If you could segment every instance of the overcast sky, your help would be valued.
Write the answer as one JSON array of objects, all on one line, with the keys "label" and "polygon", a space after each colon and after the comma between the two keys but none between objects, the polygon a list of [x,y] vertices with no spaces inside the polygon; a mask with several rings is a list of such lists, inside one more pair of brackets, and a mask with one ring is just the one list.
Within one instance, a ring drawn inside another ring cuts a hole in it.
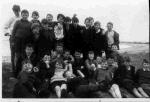
[{"label": "overcast sky", "polygon": [[89,16],[92,16],[97,22],[97,20],[101,22],[103,28],[106,29],[106,23],[110,21],[114,23],[114,30],[116,30],[120,35],[120,40],[123,41],[140,41],[145,42],[149,41],[149,13],[148,0],[1,0],[1,20],[1,24],[5,24],[6,21],[13,15],[12,10],[13,3],[14,4],[19,4],[21,8],[21,9],[25,9],[29,10],[30,14],[35,10],[39,11],[40,17],[40,19],[45,17],[47,13],[50,13],[54,15],[54,20],[56,20],[56,17],[58,13],[63,13],[64,15],[72,17],[73,14],[76,13],[78,18],[79,18],[81,24],[83,25],[84,19]]}]

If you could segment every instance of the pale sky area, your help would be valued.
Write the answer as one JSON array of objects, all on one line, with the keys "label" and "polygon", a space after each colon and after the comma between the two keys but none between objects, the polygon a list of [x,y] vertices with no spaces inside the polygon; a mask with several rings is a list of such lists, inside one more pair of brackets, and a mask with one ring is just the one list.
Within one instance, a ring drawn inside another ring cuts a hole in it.
[{"label": "pale sky area", "polygon": [[40,19],[44,18],[45,17],[47,13],[49,13],[53,14],[54,18],[55,21],[58,13],[63,13],[64,15],[72,17],[75,12],[80,21],[80,24],[84,25],[84,19],[87,17],[92,16],[97,22],[97,20],[101,22],[102,28],[106,29],[106,23],[110,21],[114,23],[114,30],[116,30],[120,35],[120,40],[123,41],[135,41],[148,42],[149,40],[149,7],[148,0],[1,0],[0,6],[1,8],[1,14],[0,12],[1,18],[1,25],[4,25],[8,19],[12,16],[13,16],[12,8],[13,4],[17,4],[20,5],[21,9],[25,9],[29,10],[30,14],[30,18],[28,19],[31,19],[31,15],[32,11],[36,10],[38,11],[40,15]]}]

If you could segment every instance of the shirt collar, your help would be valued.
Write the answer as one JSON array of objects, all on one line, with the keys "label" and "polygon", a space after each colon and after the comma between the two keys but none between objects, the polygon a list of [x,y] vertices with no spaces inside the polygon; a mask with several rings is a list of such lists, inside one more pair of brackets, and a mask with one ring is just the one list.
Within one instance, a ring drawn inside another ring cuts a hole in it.
[{"label": "shirt collar", "polygon": [[95,32],[98,33],[100,32],[100,30],[99,28],[98,31]]}]

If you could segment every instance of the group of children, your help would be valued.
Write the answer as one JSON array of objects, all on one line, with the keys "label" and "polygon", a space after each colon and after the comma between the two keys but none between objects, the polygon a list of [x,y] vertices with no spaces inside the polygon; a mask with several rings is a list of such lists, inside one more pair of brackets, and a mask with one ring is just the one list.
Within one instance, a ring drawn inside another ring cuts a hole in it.
[{"label": "group of children", "polygon": [[[121,56],[118,52],[119,46],[119,35],[116,31],[112,30],[114,24],[110,22],[107,25],[107,31],[101,28],[101,25],[99,21],[94,22],[94,18],[88,16],[85,20],[85,26],[79,25],[79,20],[75,14],[72,18],[66,17],[62,14],[58,14],[57,18],[57,22],[53,21],[53,14],[48,14],[41,22],[37,19],[39,18],[39,14],[36,10],[32,14],[32,20],[28,22],[29,12],[26,10],[21,10],[21,19],[16,21],[13,28],[11,38],[11,46],[13,46],[13,51],[12,55],[14,56],[12,61],[14,72],[14,77],[18,78],[18,81],[14,88],[13,97],[18,98],[43,98],[54,97],[53,95],[59,98],[75,97],[78,98],[103,98],[112,97],[116,98],[129,97],[127,94],[132,94],[136,97],[144,98],[148,98],[150,95],[150,69],[149,62],[146,60],[143,61],[143,68],[138,70],[135,74],[135,67],[131,65],[130,58]],[[125,94],[121,89],[129,91]]]}]

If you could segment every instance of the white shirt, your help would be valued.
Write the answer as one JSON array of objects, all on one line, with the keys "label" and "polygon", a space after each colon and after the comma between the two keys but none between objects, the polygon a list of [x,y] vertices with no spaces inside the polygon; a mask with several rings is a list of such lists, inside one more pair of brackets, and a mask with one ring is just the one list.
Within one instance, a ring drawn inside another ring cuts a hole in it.
[{"label": "white shirt", "polygon": [[114,43],[114,31],[112,31],[108,32],[108,36],[107,34],[108,40],[108,44],[111,45]]},{"label": "white shirt", "polygon": [[16,21],[21,19],[20,15],[19,17],[13,16],[15,17],[11,17],[7,23],[5,25],[4,29],[5,31],[3,32],[8,33],[11,35],[12,33],[13,28],[15,23],[16,23]]}]

